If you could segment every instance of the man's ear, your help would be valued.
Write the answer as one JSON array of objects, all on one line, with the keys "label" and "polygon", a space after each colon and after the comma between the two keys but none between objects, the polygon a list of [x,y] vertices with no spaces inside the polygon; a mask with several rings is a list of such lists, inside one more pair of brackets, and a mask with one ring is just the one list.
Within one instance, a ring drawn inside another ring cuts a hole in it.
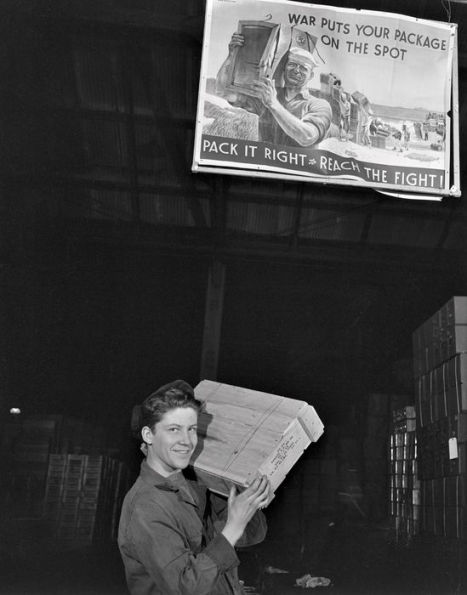
[{"label": "man's ear", "polygon": [[151,445],[154,437],[154,433],[152,431],[148,426],[144,426],[141,431],[141,435],[143,440],[146,444]]}]

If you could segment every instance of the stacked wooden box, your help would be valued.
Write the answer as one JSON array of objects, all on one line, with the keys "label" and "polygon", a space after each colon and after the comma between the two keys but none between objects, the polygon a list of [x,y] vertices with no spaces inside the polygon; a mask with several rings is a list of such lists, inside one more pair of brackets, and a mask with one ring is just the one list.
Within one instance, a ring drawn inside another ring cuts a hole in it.
[{"label": "stacked wooden box", "polygon": [[[124,464],[107,456],[106,433],[104,428],[79,419],[61,415],[34,415],[3,426],[1,434],[1,455],[9,470],[3,480],[7,493],[5,515],[14,522],[22,521],[24,535],[37,529],[37,541],[46,540],[49,544],[58,541],[62,545],[79,546],[101,539],[114,539],[116,535],[116,525],[122,498],[128,487],[128,469]],[[21,547],[22,537],[18,535],[17,547]]]},{"label": "stacked wooden box", "polygon": [[385,149],[386,145],[387,137],[382,136],[378,135],[369,135],[369,136],[372,148],[373,147]]},{"label": "stacked wooden box", "polygon": [[205,379],[195,387],[195,396],[206,404],[200,416],[198,427],[200,439],[191,462],[197,474],[211,490],[223,495],[228,495],[232,483],[243,489],[258,473],[268,475],[273,491],[277,489],[307,447],[321,436],[324,427],[313,407],[306,402],[211,381]]},{"label": "stacked wooden box", "polygon": [[51,455],[49,463],[44,501],[44,515],[50,522],[51,533],[63,546],[74,547],[86,545],[97,542],[115,539],[121,503],[129,487],[129,475],[127,467],[121,462],[106,456],[90,455]]},{"label": "stacked wooden box", "polygon": [[418,474],[415,406],[407,406],[393,411],[393,424],[389,446],[390,482],[390,514],[393,519],[397,540],[409,541],[419,532],[420,524],[421,487]]},{"label": "stacked wooden box", "polygon": [[5,483],[7,489],[11,495],[12,509],[8,514],[22,518],[39,518],[42,513],[42,502],[50,455],[60,453],[72,453],[103,452],[106,447],[106,433],[104,428],[76,418],[60,415],[30,415],[15,422],[3,424],[0,435],[0,455],[5,463],[7,460],[12,472]]},{"label": "stacked wooden box", "polygon": [[369,393],[367,403],[366,432],[363,441],[363,472],[366,513],[371,520],[381,520],[387,518],[387,485],[388,481],[387,458],[387,438],[390,428],[389,415],[391,395],[383,393]]},{"label": "stacked wooden box", "polygon": [[416,392],[417,433],[419,452],[419,471],[421,480],[423,513],[422,524],[424,531],[434,535],[463,540],[467,539],[467,320],[467,297],[455,296],[413,333],[414,365]]}]

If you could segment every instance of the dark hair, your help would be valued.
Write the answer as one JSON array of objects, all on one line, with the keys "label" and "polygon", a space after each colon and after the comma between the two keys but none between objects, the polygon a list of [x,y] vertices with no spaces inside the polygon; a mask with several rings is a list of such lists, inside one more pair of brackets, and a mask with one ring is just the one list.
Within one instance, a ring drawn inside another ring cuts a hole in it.
[{"label": "dark hair", "polygon": [[146,398],[141,405],[134,406],[133,411],[131,425],[132,430],[136,437],[140,436],[141,429],[146,426],[152,429],[162,418],[169,411],[178,408],[193,408],[198,414],[202,407],[202,402],[195,398],[194,391],[192,387],[186,382],[182,380],[176,380],[160,387]]}]

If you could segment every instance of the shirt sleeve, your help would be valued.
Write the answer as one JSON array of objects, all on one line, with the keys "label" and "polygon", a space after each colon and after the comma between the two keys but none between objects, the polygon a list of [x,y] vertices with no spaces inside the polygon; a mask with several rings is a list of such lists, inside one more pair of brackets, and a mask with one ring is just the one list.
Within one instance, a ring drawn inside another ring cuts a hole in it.
[{"label": "shirt sleeve", "polygon": [[[265,538],[267,531],[267,524],[265,515],[258,510],[248,524],[242,536],[236,544],[236,547],[240,548],[255,545],[262,542]],[[216,532],[220,532],[223,528],[227,519],[227,499],[210,492],[211,507],[212,511],[212,518]]]},{"label": "shirt sleeve", "polygon": [[330,127],[332,119],[332,111],[328,102],[318,98],[314,98],[310,103],[307,110],[307,113],[303,116],[302,121],[313,124],[318,129],[319,137],[316,143],[324,139]]},{"label": "shirt sleeve", "polygon": [[154,501],[137,503],[134,510],[131,525],[132,539],[136,555],[162,593],[169,595],[208,595],[213,589],[221,573],[238,565],[239,561],[234,549],[223,535],[216,535],[205,548],[196,553],[189,542],[190,538],[178,527],[173,512],[165,510]]}]

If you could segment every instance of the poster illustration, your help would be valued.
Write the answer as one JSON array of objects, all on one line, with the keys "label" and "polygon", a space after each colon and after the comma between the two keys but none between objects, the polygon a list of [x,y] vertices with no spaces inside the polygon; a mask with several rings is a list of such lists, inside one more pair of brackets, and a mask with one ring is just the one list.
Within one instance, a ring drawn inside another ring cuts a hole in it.
[{"label": "poster illustration", "polygon": [[423,20],[397,14],[348,9],[278,0],[207,0],[204,39],[192,170],[354,185],[439,195],[450,195],[451,127],[453,57],[457,41],[457,24]]}]

